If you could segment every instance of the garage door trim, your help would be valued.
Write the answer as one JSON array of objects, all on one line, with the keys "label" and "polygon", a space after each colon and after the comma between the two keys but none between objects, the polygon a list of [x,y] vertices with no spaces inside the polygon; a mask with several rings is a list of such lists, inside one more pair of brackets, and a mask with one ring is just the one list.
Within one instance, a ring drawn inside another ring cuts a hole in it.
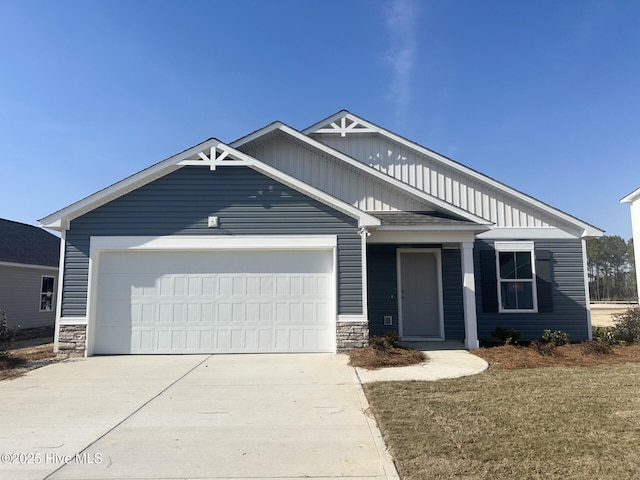
[{"label": "garage door trim", "polygon": [[238,251],[245,250],[249,251],[288,250],[328,250],[332,251],[333,263],[333,269],[331,290],[333,294],[332,305],[330,314],[333,319],[337,318],[337,235],[294,236],[217,236],[174,236],[154,237],[132,236],[94,236],[90,238],[89,278],[87,301],[89,309],[87,327],[87,356],[93,355],[95,340],[95,327],[97,308],[96,290],[101,252],[146,251],[216,251],[227,250]]}]

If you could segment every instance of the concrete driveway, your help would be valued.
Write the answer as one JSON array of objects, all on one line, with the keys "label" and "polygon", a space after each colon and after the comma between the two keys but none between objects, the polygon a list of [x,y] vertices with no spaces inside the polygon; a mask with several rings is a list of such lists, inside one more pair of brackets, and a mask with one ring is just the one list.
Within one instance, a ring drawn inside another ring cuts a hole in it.
[{"label": "concrete driveway", "polygon": [[301,355],[133,356],[96,357],[59,363],[33,371],[21,378],[0,382],[0,478],[23,479],[137,479],[288,478],[358,478],[377,479],[398,478],[373,420],[365,414],[368,405],[353,369],[346,365],[346,355],[308,354]]}]

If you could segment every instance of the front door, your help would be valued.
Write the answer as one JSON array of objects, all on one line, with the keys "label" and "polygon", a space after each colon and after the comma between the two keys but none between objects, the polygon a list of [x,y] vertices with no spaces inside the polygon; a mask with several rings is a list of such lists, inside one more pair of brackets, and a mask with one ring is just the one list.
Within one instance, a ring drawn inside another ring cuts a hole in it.
[{"label": "front door", "polygon": [[443,334],[442,330],[443,326],[440,273],[440,258],[438,250],[415,250],[399,250],[399,266],[400,336],[404,339],[443,339]]}]

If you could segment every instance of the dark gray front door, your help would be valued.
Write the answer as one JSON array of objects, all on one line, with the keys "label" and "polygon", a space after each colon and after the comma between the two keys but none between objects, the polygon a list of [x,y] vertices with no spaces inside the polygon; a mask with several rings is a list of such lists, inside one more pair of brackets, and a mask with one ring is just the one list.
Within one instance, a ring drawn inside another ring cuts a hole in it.
[{"label": "dark gray front door", "polygon": [[413,337],[418,338],[441,338],[441,322],[439,276],[438,268],[439,264],[436,252],[400,252],[400,293],[401,315],[401,329],[400,333],[403,338]]}]

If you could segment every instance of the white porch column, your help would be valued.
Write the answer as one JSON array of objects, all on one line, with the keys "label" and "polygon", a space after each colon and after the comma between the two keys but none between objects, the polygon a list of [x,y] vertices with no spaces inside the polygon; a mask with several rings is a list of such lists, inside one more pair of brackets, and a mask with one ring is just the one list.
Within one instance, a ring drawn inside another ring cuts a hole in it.
[{"label": "white porch column", "polygon": [[470,349],[474,349],[479,348],[477,328],[475,285],[474,265],[473,256],[473,242],[461,242],[461,259],[463,279],[463,300],[464,312],[465,334],[465,348]]}]

